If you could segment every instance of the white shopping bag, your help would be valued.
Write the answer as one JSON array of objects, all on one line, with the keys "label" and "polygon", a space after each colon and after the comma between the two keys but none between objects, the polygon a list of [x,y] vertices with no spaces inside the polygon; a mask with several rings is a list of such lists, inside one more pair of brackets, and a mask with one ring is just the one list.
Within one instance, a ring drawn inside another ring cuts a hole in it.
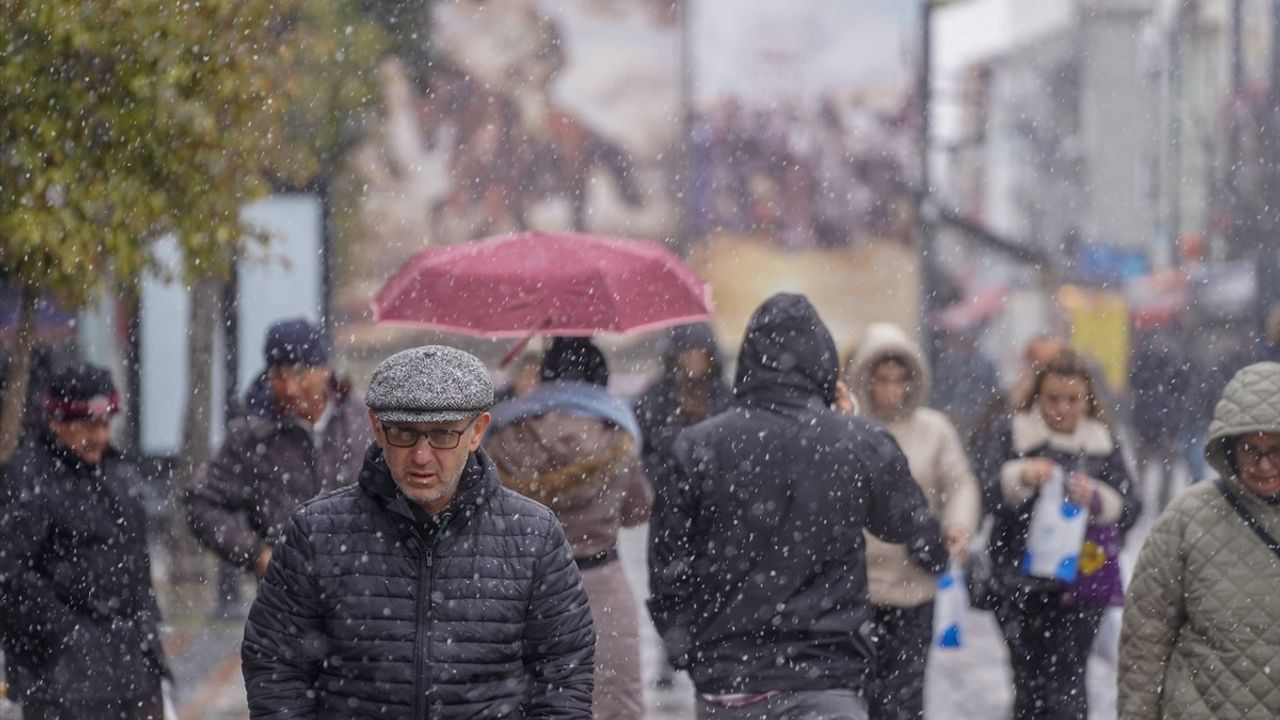
[{"label": "white shopping bag", "polygon": [[962,622],[968,611],[968,592],[962,566],[953,557],[949,562],[945,573],[939,576],[937,592],[935,596],[934,639],[936,647],[946,649],[957,649],[962,647]]},{"label": "white shopping bag", "polygon": [[1067,495],[1064,471],[1059,467],[1049,481],[1042,486],[1033,510],[1022,560],[1022,571],[1027,575],[1069,582],[1076,578],[1088,517],[1083,508],[1071,502]]}]

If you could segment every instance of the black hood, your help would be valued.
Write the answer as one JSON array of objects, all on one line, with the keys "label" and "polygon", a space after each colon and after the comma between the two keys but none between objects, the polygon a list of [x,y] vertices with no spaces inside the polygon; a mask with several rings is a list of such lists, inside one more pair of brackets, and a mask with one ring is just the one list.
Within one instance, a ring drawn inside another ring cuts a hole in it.
[{"label": "black hood", "polygon": [[834,403],[838,369],[838,354],[831,334],[808,299],[799,294],[781,293],[768,298],[756,311],[749,322],[740,353],[733,394],[740,400],[749,402],[755,397],[776,397],[779,393],[791,397],[817,397],[827,404]]},{"label": "black hood", "polygon": [[720,356],[720,351],[711,328],[705,322],[676,326],[669,331],[668,341],[662,354],[662,378],[673,377],[677,374],[680,355],[687,350],[705,350],[712,359],[711,377],[718,381],[723,375],[723,367]]}]

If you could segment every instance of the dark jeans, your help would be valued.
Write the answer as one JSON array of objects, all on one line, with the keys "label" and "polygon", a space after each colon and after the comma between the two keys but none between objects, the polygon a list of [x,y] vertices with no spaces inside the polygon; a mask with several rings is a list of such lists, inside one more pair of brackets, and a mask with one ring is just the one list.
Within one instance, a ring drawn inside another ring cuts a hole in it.
[{"label": "dark jeans", "polygon": [[1088,657],[1104,613],[1104,609],[1064,607],[1061,602],[1061,592],[1018,592],[1013,597],[1005,598],[996,610],[996,615],[1010,653],[1015,691],[1013,720],[1088,720],[1086,674]]},{"label": "dark jeans", "polygon": [[868,705],[870,720],[922,720],[924,716],[925,673],[929,649],[932,643],[934,603],[931,601],[915,607],[904,608],[885,606],[873,606],[874,626],[872,638],[876,654],[874,679]]},{"label": "dark jeans", "polygon": [[699,697],[697,704],[697,720],[867,720],[865,703],[857,692],[850,690],[816,690],[812,691],[786,692],[765,700],[742,707],[730,708],[712,704]]},{"label": "dark jeans", "polygon": [[89,702],[36,700],[32,699],[24,701],[21,707],[23,720],[164,720],[164,710],[160,679],[156,676],[143,694],[131,698]]}]

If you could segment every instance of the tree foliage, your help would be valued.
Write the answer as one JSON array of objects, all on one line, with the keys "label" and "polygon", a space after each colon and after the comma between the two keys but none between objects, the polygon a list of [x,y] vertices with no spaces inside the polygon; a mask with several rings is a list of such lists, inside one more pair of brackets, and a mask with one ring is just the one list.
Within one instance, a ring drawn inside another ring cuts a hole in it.
[{"label": "tree foliage", "polygon": [[[341,0],[0,0],[0,280],[19,286],[28,304],[38,292],[51,292],[68,308],[89,303],[110,280],[125,286],[154,265],[154,240],[167,235],[176,239],[183,258],[185,281],[221,272],[246,233],[240,222],[240,208],[278,185],[302,186],[332,163],[375,85],[368,79],[385,44],[376,25]],[[30,348],[30,338],[19,338],[19,348]],[[8,401],[3,425],[12,420]]]},{"label": "tree foliage", "polygon": [[336,0],[277,0],[269,3],[211,0],[0,0],[0,215],[0,267],[5,275],[40,284],[73,305],[88,300],[108,273],[126,281],[151,265],[150,242],[163,233],[177,237],[191,277],[219,268],[226,248],[241,241],[240,206],[265,193],[277,176],[299,185],[321,170],[353,114],[369,101],[367,77],[382,43],[375,28]]}]

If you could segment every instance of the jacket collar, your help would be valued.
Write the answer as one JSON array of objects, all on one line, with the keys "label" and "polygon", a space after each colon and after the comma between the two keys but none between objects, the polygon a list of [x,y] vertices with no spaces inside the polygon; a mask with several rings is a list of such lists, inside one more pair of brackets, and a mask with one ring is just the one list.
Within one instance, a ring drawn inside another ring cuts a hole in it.
[{"label": "jacket collar", "polygon": [[1097,456],[1109,455],[1115,447],[1111,432],[1105,424],[1089,417],[1082,418],[1074,432],[1069,434],[1056,432],[1049,428],[1038,408],[1015,414],[1012,423],[1013,446],[1015,451],[1021,454],[1046,446],[1052,449],[1072,454],[1081,453]]},{"label": "jacket collar", "polygon": [[374,442],[367,451],[358,482],[360,487],[391,512],[413,522],[415,526],[459,520],[458,527],[474,516],[500,486],[496,469],[492,461],[482,449],[470,455],[464,468],[458,491],[453,500],[443,513],[436,517],[429,516],[419,507],[408,500],[395,484],[380,447]]},{"label": "jacket collar", "polygon": [[41,434],[41,442],[50,456],[56,463],[77,474],[99,474],[103,465],[118,456],[117,451],[109,445],[100,463],[90,464],[63,443],[52,431],[45,429]]}]

